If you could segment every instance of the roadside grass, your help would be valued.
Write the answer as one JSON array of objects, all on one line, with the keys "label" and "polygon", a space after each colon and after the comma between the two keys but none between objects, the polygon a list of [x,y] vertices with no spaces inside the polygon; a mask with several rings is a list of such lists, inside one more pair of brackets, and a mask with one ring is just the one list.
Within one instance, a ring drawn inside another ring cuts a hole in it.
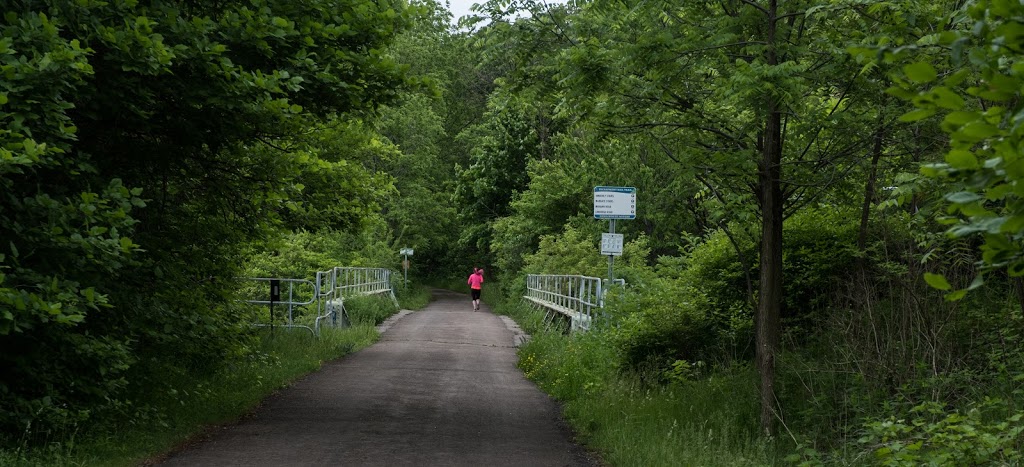
[{"label": "roadside grass", "polygon": [[621,380],[613,381],[592,397],[581,398],[566,404],[565,416],[582,434],[586,443],[599,452],[608,464],[618,466],[738,466],[775,465],[772,446],[746,427],[747,423],[737,423],[746,395],[737,395],[735,385],[749,383],[742,375],[726,375],[706,381],[695,382],[686,386],[653,388],[636,381]]},{"label": "roadside grass", "polygon": [[[147,401],[151,407],[128,420],[111,421],[101,426],[71,428],[56,441],[41,446],[24,444],[12,450],[0,451],[0,465],[39,466],[126,466],[144,463],[183,444],[209,427],[229,423],[250,412],[266,397],[303,376],[319,369],[323,362],[335,359],[365,347],[376,341],[378,334],[370,321],[377,319],[374,311],[368,313],[357,305],[354,311],[360,323],[344,329],[324,328],[320,338],[313,338],[306,330],[279,328],[272,333],[269,329],[261,329],[259,350],[210,376],[168,375],[167,387],[151,388]],[[388,301],[392,314],[395,307]]]},{"label": "roadside grass", "polygon": [[398,299],[401,309],[414,310],[419,310],[425,308],[432,299],[432,295],[428,286],[420,284],[410,283],[407,288],[399,287],[395,289],[396,298]]},{"label": "roadside grass", "polygon": [[[552,325],[544,321],[545,313],[530,305],[521,299],[512,299],[508,301],[501,303],[494,307],[495,313],[509,316],[515,321],[524,332],[531,335],[552,329]],[[498,298],[483,296],[482,300],[493,305]],[[495,301],[487,301],[490,298]],[[496,290],[495,295],[499,294]]]},{"label": "roadside grass", "polygon": [[375,326],[381,323],[397,311],[394,304],[389,297],[378,295],[347,298],[343,303],[353,326]]},{"label": "roadside grass", "polygon": [[543,312],[513,300],[500,307],[502,313],[510,315],[533,338],[519,350],[519,366],[540,388],[563,404],[563,415],[585,445],[599,453],[606,465],[623,466],[670,466],[689,465],[712,466],[752,466],[777,464],[776,447],[758,433],[757,376],[753,369],[742,367],[705,375],[689,375],[675,379],[669,384],[651,382],[645,375],[627,372],[618,367],[616,350],[607,344],[607,336],[598,331],[575,335],[567,335],[543,322]]}]

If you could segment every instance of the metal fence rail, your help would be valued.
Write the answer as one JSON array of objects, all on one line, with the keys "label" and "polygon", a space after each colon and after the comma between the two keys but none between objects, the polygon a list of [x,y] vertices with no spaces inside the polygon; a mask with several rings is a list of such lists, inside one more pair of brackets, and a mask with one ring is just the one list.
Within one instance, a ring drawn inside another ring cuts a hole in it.
[{"label": "metal fence rail", "polygon": [[394,298],[391,280],[391,270],[382,268],[338,267],[333,269],[336,279],[335,287],[339,294],[348,296],[359,295],[381,294],[386,293]]},{"label": "metal fence rail", "polygon": [[[286,324],[277,326],[289,328],[304,328],[315,334],[314,329],[308,326],[294,324],[294,313],[297,307],[313,304],[317,297],[317,289],[316,284],[308,280],[302,279],[272,278],[244,278],[244,280],[262,283],[266,283],[266,287],[260,290],[267,290],[268,294],[266,299],[255,299],[243,300],[247,303],[270,306],[272,303],[269,298],[270,283],[275,280],[280,281],[282,289],[287,289],[287,294],[282,293],[282,299],[274,302],[272,304],[287,307],[287,315]],[[255,324],[255,326],[272,326],[269,324]]]},{"label": "metal fence rail", "polygon": [[[393,271],[383,268],[336,267],[329,270],[316,272],[313,280],[281,278],[246,278],[242,280],[266,283],[267,287],[260,289],[269,291],[271,281],[279,280],[282,288],[281,300],[273,302],[274,305],[287,307],[286,324],[277,326],[291,328],[303,328],[308,330],[314,335],[319,335],[322,322],[337,326],[348,326],[348,318],[344,306],[344,300],[350,297],[363,295],[384,294],[388,295],[397,308],[398,304],[391,281]],[[295,309],[308,306],[316,311],[312,326],[295,323]],[[269,297],[246,299],[242,301],[252,304],[272,306]],[[257,323],[253,326],[272,326],[269,324]]]},{"label": "metal fence rail", "polygon": [[571,320],[571,330],[585,331],[590,328],[595,311],[603,307],[604,292],[602,278],[574,275],[528,275],[526,279],[527,291],[525,299],[552,312],[556,312],[567,317]]},{"label": "metal fence rail", "polygon": [[332,325],[348,326],[348,318],[344,303],[345,298],[364,295],[387,294],[397,308],[399,305],[392,284],[392,271],[384,268],[336,267],[330,270],[317,272],[316,281],[318,292],[318,315],[314,323],[317,335],[319,333],[321,322],[329,319]]}]

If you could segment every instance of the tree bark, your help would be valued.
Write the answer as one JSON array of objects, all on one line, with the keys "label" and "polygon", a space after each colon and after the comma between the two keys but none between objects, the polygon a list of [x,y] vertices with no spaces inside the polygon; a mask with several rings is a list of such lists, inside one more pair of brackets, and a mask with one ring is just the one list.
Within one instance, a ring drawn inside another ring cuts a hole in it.
[{"label": "tree bark", "polygon": [[[766,435],[774,435],[778,412],[774,387],[776,355],[779,345],[781,329],[782,273],[783,208],[784,198],[781,182],[782,133],[780,101],[774,96],[767,96],[765,128],[759,164],[759,197],[762,213],[762,233],[761,237],[758,304],[756,327],[756,356],[760,379],[761,426]],[[769,66],[779,65],[775,47],[777,0],[771,0],[768,7],[767,51],[766,57]]]},{"label": "tree bark", "polygon": [[766,434],[774,434],[776,411],[776,400],[774,388],[775,370],[775,358],[780,340],[782,288],[783,195],[780,180],[781,146],[781,115],[775,108],[767,117],[764,146],[759,167],[759,181],[762,212],[762,226],[760,252],[757,334],[757,360],[760,377],[761,425]]},{"label": "tree bark", "polygon": [[884,128],[880,114],[873,140],[872,153],[868,178],[865,188],[864,200],[862,206],[860,224],[857,243],[858,251],[861,255],[858,259],[858,270],[863,276],[866,272],[866,265],[865,256],[871,205],[872,205],[875,194],[877,179],[877,170],[878,164],[882,155],[884,138]]}]

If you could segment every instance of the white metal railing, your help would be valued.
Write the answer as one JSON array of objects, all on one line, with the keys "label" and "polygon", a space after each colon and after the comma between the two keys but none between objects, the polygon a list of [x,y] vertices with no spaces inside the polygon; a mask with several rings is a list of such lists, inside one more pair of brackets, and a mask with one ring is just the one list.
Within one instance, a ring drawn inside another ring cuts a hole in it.
[{"label": "white metal railing", "polygon": [[589,330],[595,311],[603,307],[604,292],[602,278],[574,275],[537,275],[531,274],[526,277],[527,294],[523,297],[535,304],[571,318],[571,330]]},{"label": "white metal railing", "polygon": [[[303,325],[294,324],[294,312],[297,307],[313,304],[317,299],[317,289],[316,284],[308,280],[302,279],[274,278],[246,278],[242,280],[266,283],[267,299],[254,299],[244,300],[246,303],[271,306],[276,305],[287,307],[287,313],[286,324],[277,326],[293,328],[304,328],[315,334],[314,329]],[[282,289],[287,289],[287,294],[282,290],[281,299],[271,302],[269,295],[269,291],[272,281],[278,281]],[[254,324],[254,326],[273,326],[270,324]]]},{"label": "white metal railing", "polygon": [[333,325],[337,325],[340,316],[343,325],[347,325],[347,313],[344,307],[344,298],[361,295],[387,294],[395,305],[399,306],[393,290],[391,279],[391,270],[383,268],[335,267],[330,270],[317,272],[315,279],[318,291],[317,317],[314,323],[315,330],[318,335],[321,321],[329,319]]},{"label": "white metal railing", "polygon": [[[279,280],[282,288],[281,299],[273,302],[268,299],[259,298],[242,300],[246,303],[271,306],[278,305],[287,307],[286,324],[276,326],[308,329],[313,335],[319,335],[321,323],[329,319],[332,325],[338,325],[339,317],[343,325],[347,325],[347,317],[344,305],[344,298],[360,295],[387,294],[398,308],[398,303],[391,282],[391,270],[383,268],[336,267],[329,270],[316,272],[314,280],[279,278],[248,278],[243,280],[255,281],[267,284],[268,291],[272,280]],[[317,311],[312,327],[295,323],[294,313],[297,307],[309,306]],[[264,327],[272,325],[257,323],[253,325]]]},{"label": "white metal railing", "polygon": [[340,267],[333,268],[336,279],[335,288],[340,295],[365,295],[387,293],[394,297],[391,282],[391,270],[382,268]]}]

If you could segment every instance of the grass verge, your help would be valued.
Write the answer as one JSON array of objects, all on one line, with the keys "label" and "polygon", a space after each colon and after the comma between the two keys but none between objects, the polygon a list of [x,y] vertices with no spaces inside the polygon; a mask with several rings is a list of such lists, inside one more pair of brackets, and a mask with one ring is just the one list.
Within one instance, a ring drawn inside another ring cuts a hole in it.
[{"label": "grass verge", "polygon": [[543,313],[513,300],[499,307],[501,312],[514,318],[533,338],[519,350],[519,365],[527,377],[562,404],[565,418],[588,447],[599,453],[606,464],[617,466],[664,466],[697,465],[704,466],[777,465],[776,446],[758,436],[757,375],[753,369],[741,367],[698,377],[681,378],[667,385],[650,382],[641,375],[623,371],[618,365],[617,350],[609,345],[607,331],[594,331],[585,334],[565,335],[558,329],[550,329],[543,321]]},{"label": "grass verge", "polygon": [[419,284],[409,284],[407,289],[400,287],[396,289],[396,296],[402,309],[413,310],[419,310],[427,306],[432,299],[429,287]]},{"label": "grass verge", "polygon": [[41,446],[22,446],[0,452],[0,465],[39,466],[122,466],[137,465],[171,450],[204,431],[206,427],[229,423],[252,410],[266,397],[302,376],[319,369],[323,362],[335,359],[372,344],[379,337],[372,324],[358,324],[346,329],[324,328],[320,338],[314,338],[305,330],[277,329],[272,335],[269,330],[262,330],[259,350],[214,374],[201,377],[190,375],[168,375],[168,387],[152,388],[149,400],[152,406],[145,416],[103,427],[70,427],[62,438]]}]

